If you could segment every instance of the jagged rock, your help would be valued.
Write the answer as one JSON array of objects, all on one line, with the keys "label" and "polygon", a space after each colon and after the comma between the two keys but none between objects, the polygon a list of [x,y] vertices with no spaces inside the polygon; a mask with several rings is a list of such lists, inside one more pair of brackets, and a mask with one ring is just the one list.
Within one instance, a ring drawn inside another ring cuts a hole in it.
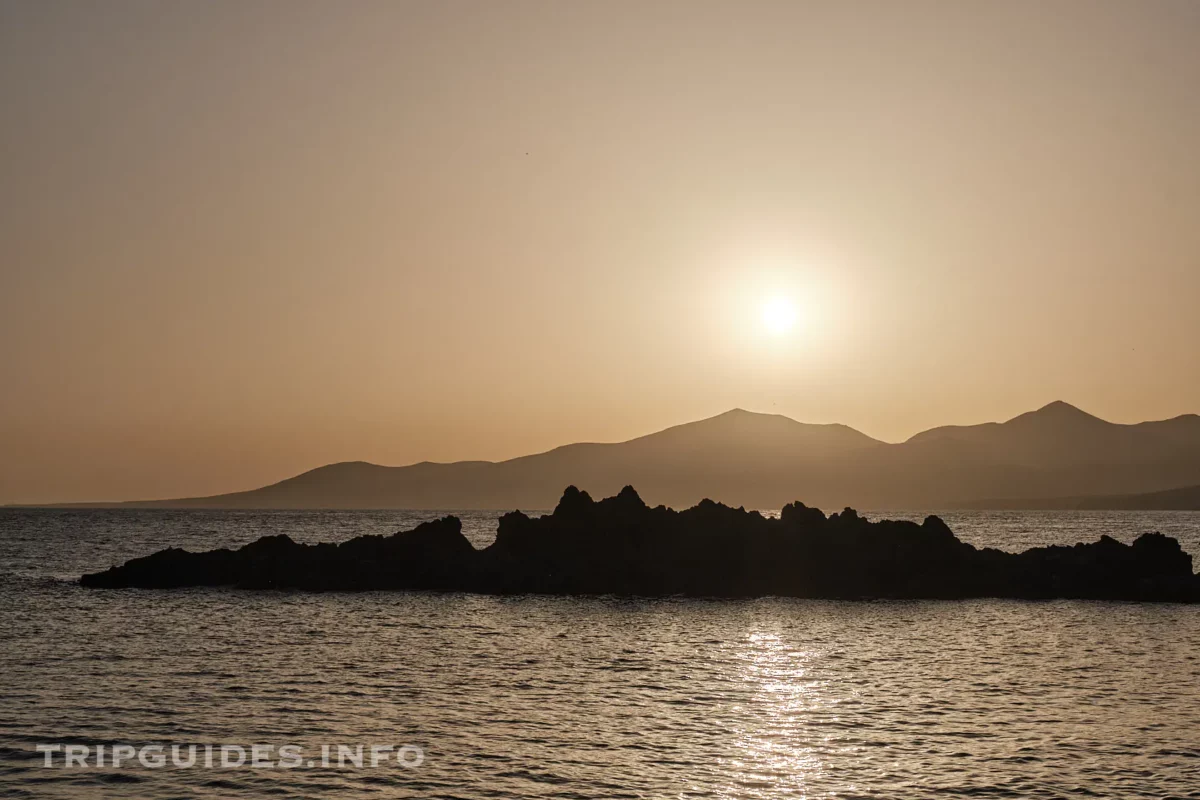
[{"label": "jagged rock", "polygon": [[461,532],[461,522],[451,515],[390,536],[366,535],[337,544],[300,545],[285,535],[265,536],[234,551],[223,549],[195,554],[174,547],[80,579],[83,586],[166,588],[194,586],[234,586],[238,588],[324,590],[397,589],[450,590],[466,588],[471,578],[470,568],[477,552]]},{"label": "jagged rock", "polygon": [[458,518],[446,517],[391,536],[363,536],[338,544],[300,545],[284,535],[264,537],[239,549],[192,553],[174,547],[80,579],[83,586],[166,588],[190,586],[232,586],[251,589],[358,590],[384,589],[518,593],[726,596],[771,595],[838,598],[1075,598],[1195,602],[1200,600],[1200,580],[1192,573],[1192,559],[1172,537],[1147,533],[1128,546],[1104,535],[1096,543],[1035,548],[1019,554],[976,548],[957,539],[942,519],[931,515],[922,523],[866,520],[849,508],[830,516],[797,502],[785,506],[778,520],[706,500],[685,511],[648,507],[631,486],[599,502],[572,485],[551,514],[533,519],[518,511],[502,515],[494,544],[477,551],[463,535]]}]

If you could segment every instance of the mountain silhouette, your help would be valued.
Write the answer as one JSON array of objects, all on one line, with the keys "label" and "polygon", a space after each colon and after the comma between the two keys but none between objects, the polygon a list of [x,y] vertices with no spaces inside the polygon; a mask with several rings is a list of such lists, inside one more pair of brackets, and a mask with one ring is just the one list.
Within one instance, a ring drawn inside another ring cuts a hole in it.
[{"label": "mountain silhouette", "polygon": [[1049,498],[998,498],[982,500],[969,504],[971,508],[988,509],[1082,510],[1200,510],[1200,485],[1196,485],[1146,493],[1122,495],[1096,495]]},{"label": "mountain silhouette", "polygon": [[937,508],[974,504],[981,498],[1028,498],[1031,503],[1050,498],[1151,492],[1200,483],[1200,416],[1187,415],[1168,420],[1127,425],[1108,422],[1060,401],[1001,423],[933,428],[896,445],[882,442],[846,426],[806,424],[781,416],[737,409],[620,443],[578,443],[500,462],[470,461],[389,467],[360,462],[331,464],[259,489],[218,496],[128,503],[140,507],[545,509],[553,507],[563,484],[571,483],[599,495],[614,494],[627,484],[638,485],[647,501],[682,507],[706,498],[753,508],[779,508],[801,493],[823,508],[857,507],[876,509]]},{"label": "mountain silhouette", "polygon": [[1037,410],[1020,415],[1004,423],[990,423],[972,426],[948,426],[931,429],[909,439],[908,443],[959,442],[985,453],[988,458],[1013,464],[1040,467],[1058,467],[1085,464],[1151,463],[1187,453],[1200,446],[1200,416],[1188,415],[1170,420],[1129,425],[1109,423],[1064,402],[1058,401]]}]

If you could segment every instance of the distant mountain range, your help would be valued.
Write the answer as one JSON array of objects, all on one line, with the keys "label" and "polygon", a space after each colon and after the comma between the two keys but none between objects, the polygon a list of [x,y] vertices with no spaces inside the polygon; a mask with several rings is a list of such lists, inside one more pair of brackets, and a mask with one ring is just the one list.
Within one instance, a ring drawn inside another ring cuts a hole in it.
[{"label": "distant mountain range", "polygon": [[971,508],[980,509],[1131,510],[1200,510],[1200,485],[1139,494],[1086,496],[1050,498],[1001,498],[981,500],[967,505]]},{"label": "distant mountain range", "polygon": [[[579,443],[501,462],[420,463],[396,468],[355,461],[328,465],[262,488],[218,496],[124,503],[136,507],[245,508],[299,508],[552,509],[565,486],[573,484],[598,496],[614,495],[626,484],[636,485],[646,502],[682,508],[707,498],[750,508],[778,508],[794,500],[829,509],[851,506],[864,509],[930,509],[956,507],[1085,507],[1089,499],[1103,503],[1130,502],[1181,502],[1198,494],[1194,488],[1177,495],[1162,490],[1200,485],[1200,416],[1190,414],[1167,420],[1127,425],[1107,422],[1060,401],[1005,422],[933,428],[898,444],[880,442],[847,426],[804,424],[783,416],[736,410],[620,443]],[[980,498],[1022,498],[984,501]]]}]

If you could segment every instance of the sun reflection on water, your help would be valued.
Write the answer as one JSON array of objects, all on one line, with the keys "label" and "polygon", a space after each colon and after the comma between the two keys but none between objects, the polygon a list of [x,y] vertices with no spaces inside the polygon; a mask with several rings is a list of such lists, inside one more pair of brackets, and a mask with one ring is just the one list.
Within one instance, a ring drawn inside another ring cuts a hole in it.
[{"label": "sun reflection on water", "polygon": [[827,768],[815,739],[819,734],[812,724],[815,716],[828,723],[833,702],[827,690],[827,681],[813,679],[810,666],[819,653],[796,645],[777,633],[759,629],[737,644],[733,656],[738,678],[746,688],[747,704],[735,708],[737,722],[730,756],[721,762],[729,781],[721,796],[774,798],[783,795],[805,797],[820,784]]}]

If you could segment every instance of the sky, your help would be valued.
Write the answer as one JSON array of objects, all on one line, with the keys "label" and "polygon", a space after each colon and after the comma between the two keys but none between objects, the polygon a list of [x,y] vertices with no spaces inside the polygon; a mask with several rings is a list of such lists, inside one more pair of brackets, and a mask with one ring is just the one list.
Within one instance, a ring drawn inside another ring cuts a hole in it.
[{"label": "sky", "polygon": [[335,460],[391,464],[514,457],[575,441],[618,441],[738,407],[814,422],[840,422],[892,442],[937,425],[1003,420],[1060,398],[1118,423],[1200,412],[1200,2],[1010,2],[631,2],[331,2],[0,0],[0,504],[202,495],[256,487]]}]

